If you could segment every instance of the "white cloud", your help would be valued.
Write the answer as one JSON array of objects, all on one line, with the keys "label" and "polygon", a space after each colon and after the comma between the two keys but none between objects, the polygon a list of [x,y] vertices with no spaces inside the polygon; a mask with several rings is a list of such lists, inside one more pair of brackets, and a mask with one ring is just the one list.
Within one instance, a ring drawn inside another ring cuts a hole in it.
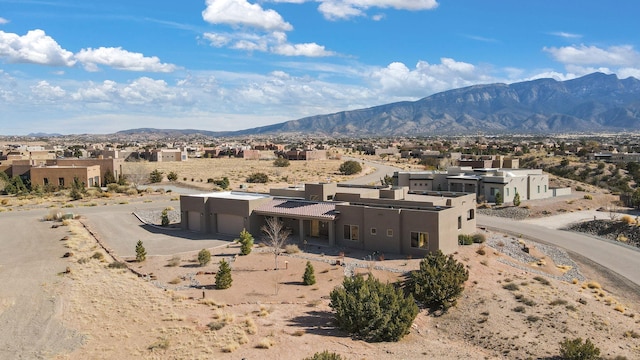
[{"label": "white cloud", "polygon": [[483,82],[491,82],[496,81],[482,70],[471,64],[463,62],[459,62],[449,58],[442,58],[440,64],[430,64],[425,61],[419,61],[416,65],[415,69],[410,69],[404,64],[400,62],[391,63],[387,67],[373,70],[370,75],[379,87],[381,92],[398,96],[422,97],[436,92],[475,84]]},{"label": "white cloud", "polygon": [[561,37],[567,39],[573,39],[580,38],[583,36],[579,34],[570,33],[566,32],[553,32],[549,34],[559,37]]},{"label": "white cloud", "polygon": [[9,23],[10,21],[2,17],[0,17],[0,25],[3,25]]},{"label": "white cloud", "polygon": [[215,47],[222,47],[226,45],[231,41],[230,36],[226,35],[227,34],[215,33],[208,32],[203,35],[205,39],[209,40],[210,44]]},{"label": "white cloud", "polygon": [[579,45],[560,47],[544,47],[543,51],[550,53],[555,60],[565,64],[586,65],[626,66],[640,65],[640,54],[634,50],[633,46],[628,45],[614,46],[604,49],[594,46]]},{"label": "white cloud", "polygon": [[297,56],[318,57],[331,56],[335,53],[326,50],[324,46],[321,46],[315,43],[305,43],[303,44],[281,44],[274,47],[273,50],[274,53],[287,56]]},{"label": "white cloud", "polygon": [[371,8],[393,8],[399,10],[417,11],[435,9],[438,5],[437,0],[319,0],[321,3],[318,8],[325,18],[331,20],[351,18],[357,16],[363,16],[365,11]]},{"label": "white cloud", "polygon": [[287,56],[323,57],[335,55],[335,52],[329,51],[323,46],[315,43],[310,43],[294,44],[288,43],[286,33],[277,31],[266,34],[260,34],[241,32],[223,34],[219,33],[205,33],[204,38],[210,41],[212,46],[217,47],[228,46],[233,49],[242,50],[251,52],[255,51],[268,52],[280,55]]},{"label": "white cloud", "polygon": [[39,82],[35,85],[31,87],[32,99],[37,102],[50,101],[58,100],[62,98],[66,95],[66,91],[59,86],[51,86],[48,82],[43,80]]},{"label": "white cloud", "polygon": [[73,53],[62,48],[54,39],[49,36],[42,30],[37,29],[29,31],[25,36],[20,36],[14,33],[7,33],[0,30],[0,58],[6,58],[8,62],[15,63],[30,63],[42,65],[57,66],[65,66],[69,67],[74,65]]},{"label": "white cloud", "polygon": [[288,31],[294,28],[282,18],[276,11],[269,9],[264,9],[258,4],[252,4],[245,0],[206,0],[207,7],[202,13],[203,19],[208,22],[214,24],[224,24],[234,26],[243,26],[257,28],[269,31]]},{"label": "white cloud", "polygon": [[158,57],[146,57],[140,53],[130,52],[118,47],[117,48],[111,47],[102,47],[95,49],[90,48],[83,49],[74,56],[84,66],[87,71],[99,71],[98,65],[105,65],[120,70],[135,71],[158,72],[171,72],[175,70],[176,66],[172,64],[161,63]]}]

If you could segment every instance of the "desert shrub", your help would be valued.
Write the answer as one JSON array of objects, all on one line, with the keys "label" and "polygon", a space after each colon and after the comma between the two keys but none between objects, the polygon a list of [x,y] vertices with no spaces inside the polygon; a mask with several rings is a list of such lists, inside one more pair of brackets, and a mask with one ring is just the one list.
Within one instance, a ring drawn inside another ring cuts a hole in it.
[{"label": "desert shrub", "polygon": [[498,206],[503,204],[503,197],[501,193],[500,192],[496,192],[495,197],[495,204],[498,205]]},{"label": "desert shrub", "polygon": [[274,345],[273,340],[272,340],[268,338],[262,338],[256,346],[256,348],[264,349],[268,349]]},{"label": "desert shrub", "polygon": [[145,261],[146,259],[146,254],[147,256],[146,250],[143,245],[143,241],[139,240],[138,241],[135,248],[136,254],[136,261],[141,262]]},{"label": "desert shrub", "polygon": [[631,216],[627,215],[625,215],[621,217],[621,222],[626,224],[629,225],[634,224],[635,221],[634,220]]},{"label": "desert shrub", "polygon": [[543,285],[549,286],[550,284],[549,280],[541,276],[535,276],[533,279],[537,281]]},{"label": "desert shrub", "polygon": [[339,168],[339,172],[344,175],[351,175],[359,173],[363,170],[359,162],[353,160],[349,160],[342,163]]},{"label": "desert shrub", "polygon": [[269,179],[267,174],[259,172],[251,174],[245,180],[249,183],[268,183]]},{"label": "desert shrub", "polygon": [[106,170],[104,175],[103,178],[103,183],[107,185],[107,186],[110,184],[115,184],[117,181],[112,171],[110,170]]},{"label": "desert shrub", "polygon": [[104,254],[101,252],[97,251],[93,253],[91,257],[93,259],[99,260],[103,260],[104,258]]},{"label": "desert shrub", "polygon": [[592,195],[588,194],[585,194],[583,197],[583,199],[590,200],[594,199],[593,198]]},{"label": "desert shrub", "polygon": [[513,205],[517,207],[520,206],[521,202],[520,196],[519,193],[516,192],[514,196],[513,203]]},{"label": "desert shrub", "polygon": [[345,277],[342,286],[334,289],[330,294],[331,301],[330,305],[335,312],[336,322],[340,328],[351,334],[370,342],[391,341],[398,341],[408,333],[413,322],[419,311],[412,295],[405,296],[402,290],[391,284],[382,283],[370,274],[366,280],[361,274],[354,277]]},{"label": "desert shrub", "polygon": [[472,235],[464,234],[459,234],[458,237],[458,241],[459,245],[469,245],[473,244],[473,237]]},{"label": "desert shrub", "polygon": [[175,267],[180,265],[181,261],[181,257],[178,255],[174,255],[168,262],[168,266],[171,267]]},{"label": "desert shrub", "polygon": [[326,351],[320,352],[316,352],[313,356],[305,358],[304,360],[343,360],[343,359],[339,354],[325,350]]},{"label": "desert shrub", "polygon": [[481,247],[477,249],[476,252],[479,255],[486,255],[486,251],[484,247]]},{"label": "desert shrub", "polygon": [[214,321],[207,324],[207,326],[210,330],[214,331],[222,329],[226,324],[226,322],[221,320],[216,320],[218,321]]},{"label": "desert shrub", "polygon": [[279,159],[274,160],[274,166],[279,167],[286,167],[290,166],[290,162],[288,159],[281,157],[277,158]]},{"label": "desert shrub", "polygon": [[285,246],[285,253],[290,254],[299,253],[300,251],[299,247],[297,245],[293,244],[289,244]]},{"label": "desert shrub", "polygon": [[228,263],[223,259],[220,262],[219,269],[215,277],[215,285],[217,289],[226,289],[232,286],[232,282],[231,269]]},{"label": "desert shrub", "polygon": [[440,310],[447,311],[450,307],[455,305],[458,298],[464,289],[464,284],[469,276],[468,270],[451,255],[446,256],[439,249],[437,252],[428,254],[420,263],[420,269],[410,272],[407,280],[404,285],[406,291],[413,295],[415,299],[432,310]]},{"label": "desert shrub", "polygon": [[137,195],[138,193],[138,191],[137,190],[133,188],[130,188],[125,191],[126,196],[127,195]]},{"label": "desert shrub", "polygon": [[241,255],[248,255],[251,251],[254,244],[254,239],[252,235],[245,229],[243,229],[240,234],[239,242],[241,245]]},{"label": "desert shrub", "polygon": [[560,355],[563,359],[572,360],[592,360],[599,359],[600,349],[595,346],[588,338],[583,342],[581,338],[577,338],[572,340],[568,339],[560,342]]},{"label": "desert shrub", "polygon": [[514,310],[512,311],[522,313],[526,311],[524,306],[518,306],[512,309]]},{"label": "desert shrub", "polygon": [[228,177],[223,177],[223,179],[219,180],[215,180],[211,179],[213,183],[223,189],[227,189],[229,187],[230,183]]},{"label": "desert shrub", "polygon": [[515,291],[519,290],[519,286],[517,284],[513,283],[510,283],[503,285],[503,289],[505,289],[511,291]]},{"label": "desert shrub", "polygon": [[484,234],[480,233],[477,233],[472,235],[472,239],[474,243],[483,243],[486,241],[486,237]]},{"label": "desert shrub", "polygon": [[115,269],[126,269],[127,267],[126,263],[122,262],[114,261],[108,265],[108,268]]},{"label": "desert shrub", "polygon": [[167,174],[167,179],[172,182],[177,180],[178,178],[178,176],[176,172],[172,171]]},{"label": "desert shrub", "polygon": [[310,261],[307,261],[305,271],[303,277],[303,281],[304,285],[314,285],[316,282],[314,271],[314,268]]},{"label": "desert shrub", "polygon": [[210,251],[206,249],[203,249],[199,251],[197,259],[200,266],[204,266],[208,264],[209,263],[211,259],[211,255]]},{"label": "desert shrub", "polygon": [[156,169],[152,171],[149,176],[149,182],[152,183],[159,183],[162,181],[163,177],[163,172],[162,172],[157,169]]},{"label": "desert shrub", "polygon": [[578,191],[582,192],[585,191],[585,188],[579,185],[577,186],[576,186],[575,190]]}]

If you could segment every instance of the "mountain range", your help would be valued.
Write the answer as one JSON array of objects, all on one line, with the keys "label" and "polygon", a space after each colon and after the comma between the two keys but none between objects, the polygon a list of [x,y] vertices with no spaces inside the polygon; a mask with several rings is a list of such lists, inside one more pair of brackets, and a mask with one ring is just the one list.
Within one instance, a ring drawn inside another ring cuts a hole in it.
[{"label": "mountain range", "polygon": [[631,77],[621,80],[612,74],[594,73],[576,79],[561,81],[548,78],[510,84],[498,84],[478,85],[441,92],[418,100],[393,103],[369,108],[308,117],[267,126],[232,132],[215,132],[197,131],[202,135],[227,136],[270,134],[302,134],[336,136],[442,135],[469,134],[480,132],[487,134],[514,133],[555,133],[574,132],[635,131],[640,130],[640,80]]}]

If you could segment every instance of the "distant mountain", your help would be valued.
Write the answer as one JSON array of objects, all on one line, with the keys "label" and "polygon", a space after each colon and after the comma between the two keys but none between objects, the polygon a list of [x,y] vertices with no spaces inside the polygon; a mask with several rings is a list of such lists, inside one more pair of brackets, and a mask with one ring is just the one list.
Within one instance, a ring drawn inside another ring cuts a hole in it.
[{"label": "distant mountain", "polygon": [[137,136],[146,135],[161,138],[174,137],[189,136],[198,135],[198,134],[209,137],[214,137],[224,135],[228,132],[218,132],[202,130],[190,129],[166,129],[144,128],[133,129],[119,131],[114,135],[139,135]]},{"label": "distant mountain", "polygon": [[30,133],[26,136],[29,137],[43,138],[58,137],[63,136],[62,134],[56,133],[48,133],[39,132],[35,133]]},{"label": "distant mountain", "polygon": [[640,130],[640,80],[633,78],[619,80],[616,75],[594,73],[583,77],[566,81],[558,81],[551,79],[541,79],[507,85],[503,84],[477,85],[443,92],[412,102],[406,101],[357,110],[310,117],[262,127],[228,133],[224,135],[243,135],[297,133],[336,136],[377,136],[400,135],[469,134],[481,131],[485,133],[543,133]]}]

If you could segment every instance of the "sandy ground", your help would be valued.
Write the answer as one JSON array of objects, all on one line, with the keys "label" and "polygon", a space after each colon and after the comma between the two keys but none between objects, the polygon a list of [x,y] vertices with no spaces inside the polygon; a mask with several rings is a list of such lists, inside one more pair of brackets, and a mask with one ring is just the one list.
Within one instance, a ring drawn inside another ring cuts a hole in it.
[{"label": "sandy ground", "polygon": [[[402,272],[417,268],[420,259],[393,258],[372,262],[364,261],[365,253],[347,251],[343,257],[334,249],[311,246],[300,253],[279,257],[279,270],[274,270],[274,258],[267,248],[256,247],[249,256],[236,256],[239,247],[232,243],[210,249],[213,260],[205,267],[196,266],[196,251],[182,252],[174,260],[174,255],[150,256],[142,263],[127,261],[129,269],[113,269],[108,267],[114,260],[78,220],[68,221],[65,226],[51,228],[52,223],[39,221],[51,205],[64,210],[69,202],[63,199],[35,200],[10,198],[0,216],[2,246],[0,253],[0,317],[0,358],[109,359],[145,358],[151,359],[301,359],[323,350],[336,351],[347,359],[508,359],[551,358],[558,354],[558,342],[565,338],[591,338],[605,357],[625,356],[629,359],[640,358],[640,294],[632,288],[620,286],[615,278],[588,263],[579,266],[587,281],[565,282],[553,278],[563,270],[563,264],[555,264],[531,243],[532,252],[541,260],[533,264],[521,263],[486,245],[462,246],[454,256],[471,271],[465,291],[457,306],[442,316],[433,316],[423,310],[415,320],[410,334],[397,343],[368,343],[352,339],[333,326],[328,294],[344,279],[345,267],[332,264],[337,261],[362,265],[356,270],[390,281],[396,281]],[[591,217],[580,210],[597,208],[610,201],[606,193],[587,201],[580,194],[555,202],[523,204],[534,212],[546,210],[555,215],[541,220],[548,226],[557,226],[576,217]],[[225,290],[214,289],[214,279],[221,257],[232,262],[233,287]],[[149,196],[128,198],[118,195],[112,198],[89,199],[73,203],[74,207],[112,206],[137,201],[145,202]],[[314,265],[318,282],[311,287],[300,284],[307,260]],[[206,186],[206,176],[218,177],[220,168],[201,173]],[[518,240],[498,233],[485,233],[508,242]],[[506,290],[503,285],[516,283],[518,290]],[[396,271],[374,270],[372,266],[382,266]],[[313,171],[298,169],[298,174],[313,175]],[[73,252],[72,256],[62,258],[64,252]],[[240,181],[244,173],[233,175]],[[167,200],[175,195],[161,195]],[[147,276],[138,277],[131,270]]]},{"label": "sandy ground", "polygon": [[[363,261],[365,254],[353,251],[341,256],[330,249],[311,246],[305,252],[279,257],[279,270],[274,270],[274,256],[265,248],[258,247],[248,256],[236,256],[239,250],[237,244],[212,248],[213,260],[204,268],[195,263],[196,252],[184,253],[171,265],[173,256],[152,256],[142,263],[128,262],[131,269],[149,276],[140,279],[129,271],[106,268],[112,260],[106,254],[102,260],[90,258],[97,252],[104,253],[78,221],[65,227],[70,237],[64,243],[75,255],[67,259],[70,270],[61,280],[65,327],[85,335],[85,343],[72,352],[63,352],[56,357],[62,359],[104,358],[195,359],[301,359],[318,351],[332,350],[349,359],[452,359],[517,359],[549,357],[558,353],[558,342],[564,338],[590,338],[610,357],[621,355],[631,359],[640,357],[638,300],[609,288],[606,280],[597,278],[573,284],[556,280],[551,276],[564,271],[547,259],[542,265],[522,264],[516,268],[500,261],[509,259],[498,250],[482,245],[463,246],[455,256],[470,269],[470,278],[458,306],[443,316],[435,317],[421,311],[408,336],[396,343],[368,343],[352,339],[333,326],[328,294],[343,279],[345,267],[331,264],[336,261],[363,264],[357,271],[365,274],[375,265],[403,271],[417,268],[419,260],[402,258],[371,262]],[[218,262],[222,258],[232,261],[233,287],[217,291],[213,285]],[[305,286],[300,283],[306,261],[311,261],[316,271],[317,285]],[[390,281],[398,279],[399,273],[373,270],[374,276]],[[502,288],[506,283],[515,283],[519,289],[515,291]],[[536,251],[535,244],[530,244],[535,255],[545,260],[545,255]],[[510,241],[516,240],[496,233],[486,233]],[[196,288],[191,287],[193,279],[199,283]],[[222,327],[213,331],[208,325]]]}]

